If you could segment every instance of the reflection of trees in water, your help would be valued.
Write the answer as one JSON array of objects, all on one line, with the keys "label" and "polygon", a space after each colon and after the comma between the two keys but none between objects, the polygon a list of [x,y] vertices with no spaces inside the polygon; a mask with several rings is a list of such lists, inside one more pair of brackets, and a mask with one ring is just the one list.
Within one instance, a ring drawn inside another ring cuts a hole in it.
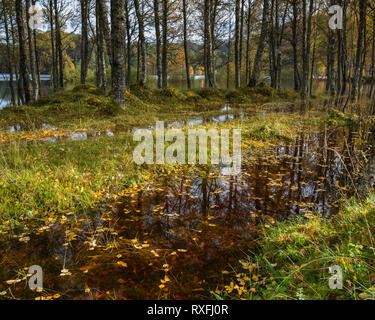
[{"label": "reflection of trees in water", "polygon": [[[151,182],[149,189],[139,192],[136,203],[126,205],[132,211],[138,210],[136,215],[142,218],[142,224],[137,224],[137,228],[156,237],[161,241],[166,241],[173,246],[190,243],[199,230],[207,234],[207,244],[230,243],[234,238],[240,241],[253,237],[253,231],[251,226],[267,217],[280,220],[299,215],[321,213],[324,217],[333,214],[337,209],[337,204],[341,196],[340,187],[348,184],[347,171],[353,167],[349,155],[355,152],[355,131],[355,127],[348,129],[338,129],[334,131],[324,130],[300,133],[293,141],[283,143],[266,151],[260,156],[244,155],[241,175],[234,177],[225,177],[220,175],[220,170],[216,169],[210,171],[205,167],[193,169],[185,173],[169,175],[160,175],[158,181]],[[158,207],[164,208],[155,212]],[[217,227],[210,227],[211,223]]]},{"label": "reflection of trees in water", "polygon": [[[11,102],[11,94],[8,81],[0,81],[0,109],[10,104]],[[43,96],[45,96],[51,93],[50,85],[50,81],[48,80],[41,80],[42,88],[41,92]],[[17,89],[15,93],[17,96]]]}]

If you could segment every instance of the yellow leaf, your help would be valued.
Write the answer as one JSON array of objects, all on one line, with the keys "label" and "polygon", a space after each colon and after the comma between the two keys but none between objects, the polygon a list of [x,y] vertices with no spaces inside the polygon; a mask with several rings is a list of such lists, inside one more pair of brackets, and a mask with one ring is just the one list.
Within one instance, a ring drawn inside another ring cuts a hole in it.
[{"label": "yellow leaf", "polygon": [[125,268],[126,267],[128,266],[127,263],[126,263],[122,261],[118,261],[117,264]]},{"label": "yellow leaf", "polygon": [[359,298],[362,299],[366,299],[370,296],[366,293],[364,292],[360,294],[359,293]]}]

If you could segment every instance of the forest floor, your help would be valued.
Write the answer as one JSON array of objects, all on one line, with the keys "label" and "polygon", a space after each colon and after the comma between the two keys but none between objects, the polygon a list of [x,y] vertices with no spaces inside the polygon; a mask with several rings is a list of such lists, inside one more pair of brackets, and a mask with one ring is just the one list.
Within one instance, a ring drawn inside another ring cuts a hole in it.
[{"label": "forest floor", "polygon": [[[55,299],[59,298],[96,299],[187,299],[192,298],[245,299],[372,299],[375,294],[374,237],[375,195],[365,200],[351,200],[355,189],[353,173],[360,170],[368,145],[370,120],[364,121],[354,114],[359,111],[348,108],[345,114],[333,109],[329,111],[323,99],[312,100],[307,107],[302,107],[292,92],[277,93],[264,84],[255,89],[246,88],[228,92],[216,89],[204,89],[181,92],[173,89],[149,90],[134,86],[126,94],[127,107],[125,111],[117,106],[101,90],[88,86],[82,86],[44,98],[29,106],[9,107],[0,111],[0,146],[1,152],[0,199],[0,248],[4,253],[0,260],[0,298]],[[156,121],[165,121],[167,127],[177,127],[186,130],[190,127],[242,129],[243,170],[238,178],[224,177],[214,166],[138,166],[133,162],[134,128],[153,128]],[[44,292],[31,292],[24,286],[28,265],[40,264],[47,274]],[[344,273],[344,289],[330,291],[328,266],[340,265]]]}]

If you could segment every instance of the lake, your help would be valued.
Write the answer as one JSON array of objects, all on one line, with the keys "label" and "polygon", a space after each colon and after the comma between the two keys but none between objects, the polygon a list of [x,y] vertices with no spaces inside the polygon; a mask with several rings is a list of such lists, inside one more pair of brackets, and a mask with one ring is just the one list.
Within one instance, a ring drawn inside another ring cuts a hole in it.
[{"label": "lake", "polygon": [[[7,106],[11,103],[11,94],[9,84],[9,74],[0,74],[0,109],[1,109]],[[50,75],[41,74],[42,93],[45,94],[47,93],[49,88],[50,88]],[[14,83],[15,91],[17,85],[16,81],[14,81]]]}]

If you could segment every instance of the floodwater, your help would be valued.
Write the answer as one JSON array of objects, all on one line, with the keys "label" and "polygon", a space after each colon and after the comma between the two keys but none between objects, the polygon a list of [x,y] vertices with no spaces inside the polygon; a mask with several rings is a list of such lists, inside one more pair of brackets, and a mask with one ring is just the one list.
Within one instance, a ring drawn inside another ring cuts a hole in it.
[{"label": "floodwater", "polygon": [[[71,134],[61,132],[54,135],[54,131],[58,130],[57,127],[47,123],[34,123],[30,126],[18,123],[8,127],[7,131],[11,133],[38,130],[46,130],[48,131],[46,136],[41,135],[40,140],[41,142],[50,143],[55,143],[66,140],[78,141],[102,137],[104,136],[111,137],[125,133],[132,133],[141,128],[133,127],[124,132],[113,132],[109,130],[95,131],[91,132],[85,131],[78,131]],[[246,119],[251,115],[262,115],[264,112],[257,111],[255,110],[251,112],[240,109],[233,110],[229,105],[226,105],[218,110],[218,115],[212,116],[199,116],[183,121],[174,121],[166,123],[166,128],[189,126],[195,126],[210,123],[218,123],[236,119]],[[24,137],[24,141],[28,142],[32,142],[35,140],[28,140]],[[149,126],[148,130],[154,130],[154,126]]]},{"label": "floodwater", "polygon": [[[7,131],[11,133],[20,132],[39,130],[46,130],[45,134],[42,133],[39,138],[34,136],[30,139],[26,137],[21,138],[21,143],[28,143],[36,141],[47,143],[56,143],[67,140],[78,141],[97,138],[105,136],[110,137],[127,133],[133,133],[138,129],[143,129],[145,128],[135,127],[129,128],[124,131],[112,131],[108,130],[90,131],[77,131],[72,133],[57,131],[59,128],[48,123],[41,122],[37,123],[33,123],[30,125],[17,123],[8,127]],[[284,106],[270,105],[269,110],[261,109],[252,109],[250,110],[228,105],[225,105],[217,110],[216,115],[206,116],[196,116],[186,120],[165,122],[166,128],[177,128],[187,126],[189,127],[212,123],[220,123],[235,120],[241,120],[256,116],[266,116],[271,112],[284,112],[291,113],[294,109],[294,104]],[[154,130],[154,126],[149,126],[145,129]]]},{"label": "floodwater", "polygon": [[[315,130],[302,130],[295,140],[271,146],[261,155],[244,153],[241,174],[235,177],[222,176],[222,167],[209,168],[204,166],[190,167],[178,167],[168,172],[164,169],[141,184],[132,186],[119,195],[116,203],[106,204],[80,215],[66,213],[57,220],[51,218],[42,226],[30,225],[26,228],[18,228],[11,234],[2,235],[0,239],[0,299],[52,299],[56,298],[71,299],[204,299],[212,297],[211,293],[226,280],[222,271],[236,265],[248,250],[255,247],[260,225],[269,224],[288,218],[318,215],[323,218],[336,214],[345,192],[354,192],[343,187],[351,183],[350,172],[354,171],[356,164],[353,157],[356,139],[362,135],[357,128],[344,128],[328,131],[323,127]],[[40,265],[44,273],[44,292],[31,292],[27,285],[27,270],[32,265]],[[227,105],[222,111],[233,112]],[[170,126],[177,126],[181,124],[175,123]]]}]

